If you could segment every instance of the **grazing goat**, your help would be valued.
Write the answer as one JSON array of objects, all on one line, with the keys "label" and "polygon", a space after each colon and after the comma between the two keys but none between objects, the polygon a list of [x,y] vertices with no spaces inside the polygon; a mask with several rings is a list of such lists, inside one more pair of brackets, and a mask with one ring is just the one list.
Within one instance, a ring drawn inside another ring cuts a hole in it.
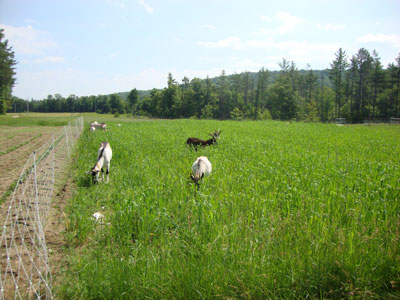
[{"label": "grazing goat", "polygon": [[106,130],[106,123],[99,123],[96,121],[92,122],[91,122],[90,126],[96,128],[94,129],[99,128],[105,130]]},{"label": "grazing goat", "polygon": [[104,182],[104,172],[103,168],[105,165],[106,169],[106,183],[108,183],[109,178],[109,174],[110,162],[112,158],[112,150],[109,143],[107,142],[102,142],[98,151],[98,155],[96,164],[94,166],[89,173],[91,172],[93,180],[94,178],[95,182],[99,182],[99,173],[102,172],[102,179]]},{"label": "grazing goat", "polygon": [[205,175],[206,177],[210,175],[212,170],[212,166],[210,162],[207,157],[203,156],[199,156],[193,164],[192,167],[192,173],[190,176],[193,181],[197,186],[198,188],[200,187],[199,182]]},{"label": "grazing goat", "polygon": [[208,146],[213,144],[217,144],[217,137],[218,139],[221,132],[221,130],[219,131],[214,131],[214,133],[210,134],[212,138],[208,140],[205,141],[198,138],[188,138],[186,142],[186,144],[192,146],[197,152],[197,146],[201,145],[202,146]]}]

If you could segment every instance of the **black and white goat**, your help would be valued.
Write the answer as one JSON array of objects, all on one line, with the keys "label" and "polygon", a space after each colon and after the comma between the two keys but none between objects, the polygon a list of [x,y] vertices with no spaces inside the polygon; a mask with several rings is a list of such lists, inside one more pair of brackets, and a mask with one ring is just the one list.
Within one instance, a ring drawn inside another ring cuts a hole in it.
[{"label": "black and white goat", "polygon": [[207,157],[203,156],[199,156],[193,164],[191,170],[192,168],[192,173],[190,176],[193,181],[197,186],[198,188],[200,187],[199,182],[205,175],[206,177],[210,175],[212,170],[212,166],[210,162]]},{"label": "black and white goat", "polygon": [[208,146],[213,144],[217,144],[217,139],[218,139],[221,132],[221,130],[219,131],[214,131],[214,133],[210,134],[212,138],[208,140],[205,141],[198,138],[188,138],[186,142],[186,144],[192,146],[197,152],[197,146]]},{"label": "black and white goat", "polygon": [[107,127],[106,123],[99,123],[96,121],[92,122],[91,121],[90,127],[90,131],[95,131],[91,129],[93,127],[95,129],[99,128],[100,129],[106,130],[106,125]]},{"label": "black and white goat", "polygon": [[103,168],[106,167],[106,181],[105,181],[107,184],[109,180],[109,176],[110,162],[112,158],[112,150],[109,143],[107,142],[102,142],[100,145],[98,152],[97,161],[96,163],[89,173],[91,173],[93,178],[95,182],[99,182],[99,173],[102,172],[102,180],[104,181],[104,172]]}]

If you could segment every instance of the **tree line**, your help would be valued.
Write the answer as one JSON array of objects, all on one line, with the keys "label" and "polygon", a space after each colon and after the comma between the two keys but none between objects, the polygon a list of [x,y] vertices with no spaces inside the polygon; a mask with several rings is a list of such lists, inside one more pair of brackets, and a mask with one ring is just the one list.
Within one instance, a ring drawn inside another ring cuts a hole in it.
[{"label": "tree line", "polygon": [[399,91],[400,87],[400,55],[395,59],[395,63],[390,63],[384,68],[376,51],[370,52],[362,47],[350,59],[342,48],[337,51],[329,69],[318,71],[308,66],[306,70],[299,70],[294,62],[283,59],[279,64],[281,70],[272,72],[262,67],[258,72],[245,72],[227,76],[223,70],[217,78],[191,79],[184,77],[180,83],[169,73],[167,81],[167,87],[163,89],[153,89],[149,91],[139,91],[134,88],[130,92],[108,95],[78,97],[73,94],[65,98],[58,94],[49,96],[45,99],[28,101],[13,97],[7,112],[91,112],[121,114],[126,113],[134,115],[165,118],[235,119],[254,119],[301,120],[326,122],[345,117],[347,122],[358,123],[367,120],[386,120],[400,117]]}]

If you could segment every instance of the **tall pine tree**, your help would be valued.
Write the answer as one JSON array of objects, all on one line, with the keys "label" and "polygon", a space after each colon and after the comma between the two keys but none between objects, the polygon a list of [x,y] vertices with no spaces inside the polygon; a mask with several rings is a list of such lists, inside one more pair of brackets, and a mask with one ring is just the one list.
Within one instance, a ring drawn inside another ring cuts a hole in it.
[{"label": "tall pine tree", "polygon": [[16,64],[14,57],[14,53],[11,47],[8,46],[8,40],[4,40],[4,35],[3,33],[4,29],[0,29],[0,114],[5,114],[7,110],[10,105],[12,100],[11,95],[12,89],[15,83],[15,72],[14,67]]}]

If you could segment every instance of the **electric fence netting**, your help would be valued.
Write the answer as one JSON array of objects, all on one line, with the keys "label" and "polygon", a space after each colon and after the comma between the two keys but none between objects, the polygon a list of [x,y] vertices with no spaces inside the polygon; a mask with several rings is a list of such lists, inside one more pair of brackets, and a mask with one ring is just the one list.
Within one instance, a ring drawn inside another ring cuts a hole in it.
[{"label": "electric fence netting", "polygon": [[46,245],[45,232],[46,223],[52,200],[55,183],[59,180],[63,169],[69,161],[73,148],[83,129],[83,118],[82,116],[64,127],[31,155],[26,162],[12,194],[2,206],[2,212],[0,218],[0,225],[3,224],[0,239],[0,300],[15,299],[53,299],[51,269],[49,263],[49,250]]}]

